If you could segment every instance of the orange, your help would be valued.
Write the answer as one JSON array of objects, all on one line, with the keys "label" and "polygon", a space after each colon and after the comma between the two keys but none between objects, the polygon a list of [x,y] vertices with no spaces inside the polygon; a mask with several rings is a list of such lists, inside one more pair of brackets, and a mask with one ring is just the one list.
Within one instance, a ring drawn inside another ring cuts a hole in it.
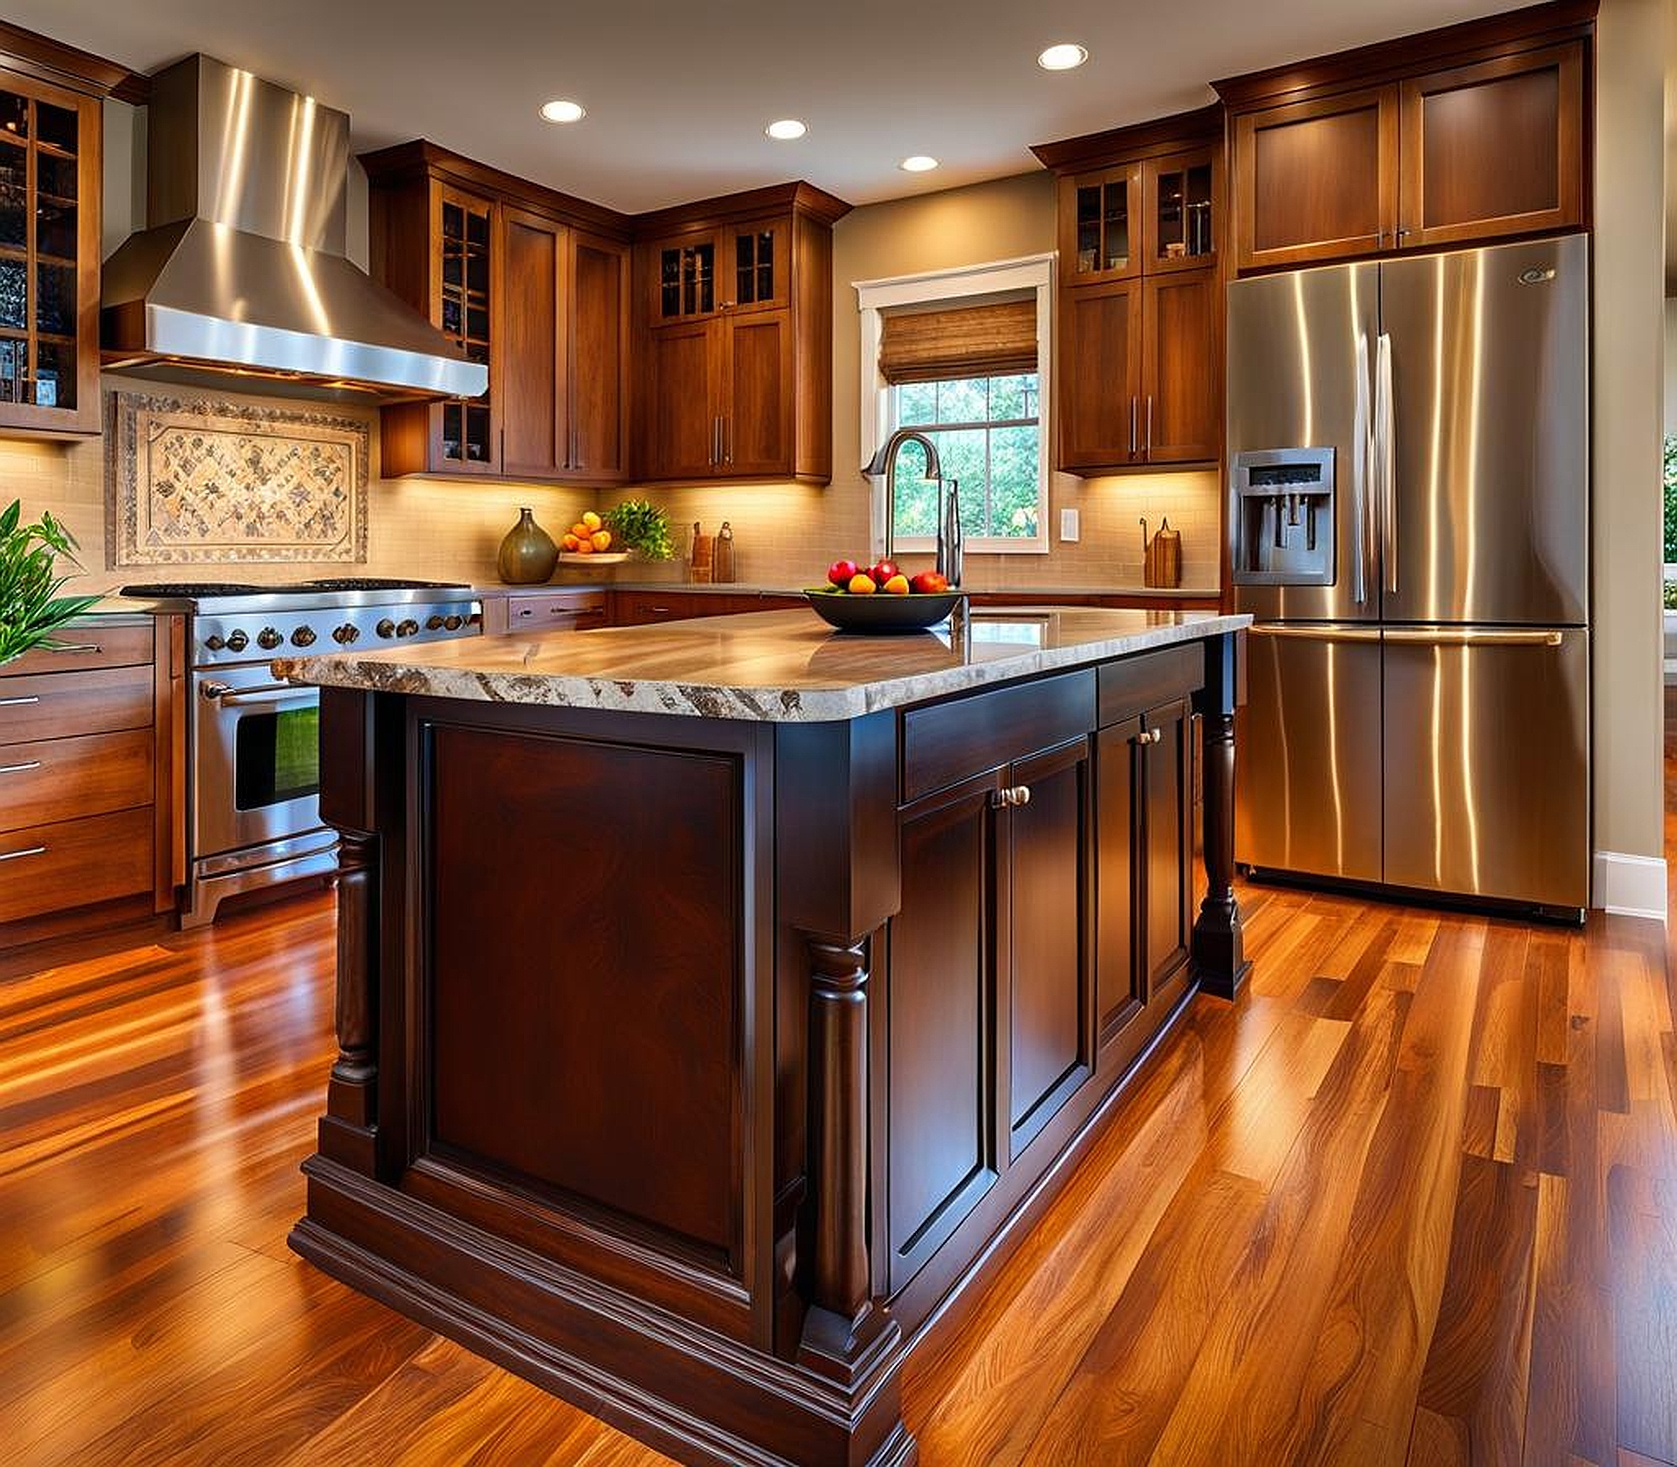
[{"label": "orange", "polygon": [[895,595],[905,595],[909,593],[910,587],[907,577],[901,574],[888,578],[882,589],[887,593]]},{"label": "orange", "polygon": [[590,555],[594,553],[594,547],[590,539],[582,539],[577,545],[577,554]]},{"label": "orange", "polygon": [[865,574],[859,573],[850,579],[846,589],[851,594],[862,595],[873,594],[877,588],[872,578]]},{"label": "orange", "polygon": [[602,525],[602,520],[597,512],[590,510],[583,514],[581,522],[590,533],[600,530]]},{"label": "orange", "polygon": [[577,536],[571,533],[566,533],[562,538],[561,544],[564,551],[569,552],[576,552],[579,548],[580,542]]},{"label": "orange", "polygon": [[593,551],[602,552],[608,550],[612,542],[612,537],[609,531],[602,529],[597,529],[590,538]]}]

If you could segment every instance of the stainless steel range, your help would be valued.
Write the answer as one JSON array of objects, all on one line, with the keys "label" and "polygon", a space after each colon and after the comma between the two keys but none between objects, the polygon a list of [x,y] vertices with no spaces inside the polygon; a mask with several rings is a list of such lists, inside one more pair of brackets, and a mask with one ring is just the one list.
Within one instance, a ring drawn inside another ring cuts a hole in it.
[{"label": "stainless steel range", "polygon": [[184,927],[211,923],[222,900],[232,894],[332,871],[337,867],[336,834],[321,822],[319,807],[319,693],[274,680],[269,662],[287,651],[442,640],[481,634],[483,608],[467,587],[443,583],[350,578],[274,587],[218,583],[180,583],[124,586],[119,594],[189,615],[192,714],[189,719],[188,886],[182,920]]}]

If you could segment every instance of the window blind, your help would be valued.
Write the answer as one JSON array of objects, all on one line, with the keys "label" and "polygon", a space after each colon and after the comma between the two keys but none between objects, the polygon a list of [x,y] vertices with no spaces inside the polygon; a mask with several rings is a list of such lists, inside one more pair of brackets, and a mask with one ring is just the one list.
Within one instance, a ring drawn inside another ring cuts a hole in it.
[{"label": "window blind", "polygon": [[879,362],[884,379],[891,384],[1034,372],[1037,366],[1037,307],[1034,299],[997,303],[883,317]]}]

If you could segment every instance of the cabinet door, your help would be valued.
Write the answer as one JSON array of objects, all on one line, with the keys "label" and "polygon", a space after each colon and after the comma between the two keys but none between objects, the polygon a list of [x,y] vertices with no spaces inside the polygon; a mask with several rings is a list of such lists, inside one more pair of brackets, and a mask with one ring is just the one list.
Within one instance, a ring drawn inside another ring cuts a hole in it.
[{"label": "cabinet door", "polygon": [[706,479],[718,474],[721,454],[720,369],[719,322],[694,322],[686,325],[659,329],[648,334],[648,477],[666,479]]},{"label": "cabinet door", "polygon": [[1169,273],[1145,279],[1141,428],[1142,456],[1150,463],[1206,462],[1218,458],[1221,435],[1221,366],[1217,345],[1217,273],[1213,270]]},{"label": "cabinet door", "polygon": [[1141,431],[1139,408],[1143,338],[1141,281],[1127,281],[1064,291],[1061,297],[1058,397],[1059,429],[1059,468],[1071,472],[1109,469],[1140,461]]},{"label": "cabinet door", "polygon": [[1092,924],[1093,846],[1091,835],[1091,760],[1087,738],[1012,765],[1008,782],[1015,791],[1029,790],[1028,802],[1013,805],[1005,814],[1010,894],[1007,1000],[1007,1108],[1011,1157],[1017,1156],[1054,1116],[1091,1073],[1093,1044]]},{"label": "cabinet door", "polygon": [[1401,245],[1418,247],[1579,226],[1584,222],[1583,85],[1582,43],[1576,42],[1422,77],[1402,83]]},{"label": "cabinet door", "polygon": [[1134,278],[1141,273],[1143,188],[1141,164],[1122,164],[1106,169],[1063,178],[1058,186],[1059,236],[1062,281],[1068,285],[1083,285]]},{"label": "cabinet door", "polygon": [[790,266],[790,220],[775,219],[737,227],[724,232],[717,290],[722,310],[751,311],[783,307],[789,304]]},{"label": "cabinet door", "polygon": [[649,298],[647,319],[654,325],[694,320],[714,314],[720,306],[719,275],[723,252],[720,239],[714,233],[690,233],[655,242],[647,249]]},{"label": "cabinet door", "polygon": [[554,477],[566,468],[569,448],[565,416],[564,366],[566,357],[563,278],[567,260],[568,230],[543,216],[503,206],[498,210],[500,259],[496,343],[491,356],[492,396],[498,408],[500,472],[521,477]]},{"label": "cabinet door", "polygon": [[998,900],[1002,877],[996,866],[997,775],[984,775],[921,801],[903,811],[900,826],[902,888],[900,909],[889,925],[887,1077],[889,1154],[885,1187],[890,1292],[901,1288],[976,1206],[998,1175],[994,1073],[996,955],[1005,939],[1005,912]]},{"label": "cabinet door", "polygon": [[628,476],[627,378],[629,362],[629,251],[622,243],[573,231],[569,284],[571,299],[566,368],[569,415],[568,477],[591,482],[620,481]]},{"label": "cabinet door", "polygon": [[1136,788],[1142,768],[1139,719],[1133,718],[1100,730],[1096,745],[1096,867],[1097,887],[1096,982],[1097,990],[1096,1021],[1097,1043],[1104,1048],[1140,1011],[1146,1001],[1146,986],[1136,950],[1135,933],[1142,866],[1137,857],[1139,830]]},{"label": "cabinet door", "polygon": [[1143,168],[1144,275],[1209,266],[1215,262],[1218,247],[1217,232],[1220,203],[1219,147],[1211,145],[1179,154],[1148,160]]},{"label": "cabinet door", "polygon": [[1150,1001],[1153,991],[1188,960],[1192,920],[1193,852],[1192,788],[1191,703],[1185,699],[1156,708],[1143,716],[1141,789],[1142,797],[1141,889],[1140,924],[1144,1002]]},{"label": "cabinet door", "polygon": [[8,72],[0,72],[0,427],[95,434],[100,426],[98,381],[99,345],[101,123],[98,101]]},{"label": "cabinet door", "polygon": [[[495,207],[491,202],[441,184],[432,185],[432,234],[436,242],[433,322],[474,361],[487,364],[494,380],[496,343],[492,339],[500,272],[496,265]],[[452,473],[492,474],[499,471],[499,437],[494,388],[477,398],[448,400],[432,408],[432,439],[429,463],[434,470]]]},{"label": "cabinet door", "polygon": [[1391,85],[1237,115],[1235,120],[1234,161],[1237,267],[1242,270],[1362,255],[1393,246],[1397,227],[1398,177],[1398,90]]},{"label": "cabinet door", "polygon": [[789,311],[731,316],[726,321],[724,380],[727,395],[721,446],[721,473],[730,477],[792,474],[793,415],[792,331]]}]

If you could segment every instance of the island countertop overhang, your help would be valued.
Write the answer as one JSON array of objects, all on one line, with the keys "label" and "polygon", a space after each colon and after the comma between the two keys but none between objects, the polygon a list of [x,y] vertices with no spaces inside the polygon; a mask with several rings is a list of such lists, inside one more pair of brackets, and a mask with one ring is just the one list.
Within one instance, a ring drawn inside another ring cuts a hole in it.
[{"label": "island countertop overhang", "polygon": [[976,612],[934,631],[901,637],[859,637],[834,633],[812,611],[790,610],[694,620],[664,625],[457,640],[370,652],[275,660],[275,675],[300,684],[476,701],[780,723],[836,721],[1242,630],[1252,623],[1249,615],[1071,608]]}]

